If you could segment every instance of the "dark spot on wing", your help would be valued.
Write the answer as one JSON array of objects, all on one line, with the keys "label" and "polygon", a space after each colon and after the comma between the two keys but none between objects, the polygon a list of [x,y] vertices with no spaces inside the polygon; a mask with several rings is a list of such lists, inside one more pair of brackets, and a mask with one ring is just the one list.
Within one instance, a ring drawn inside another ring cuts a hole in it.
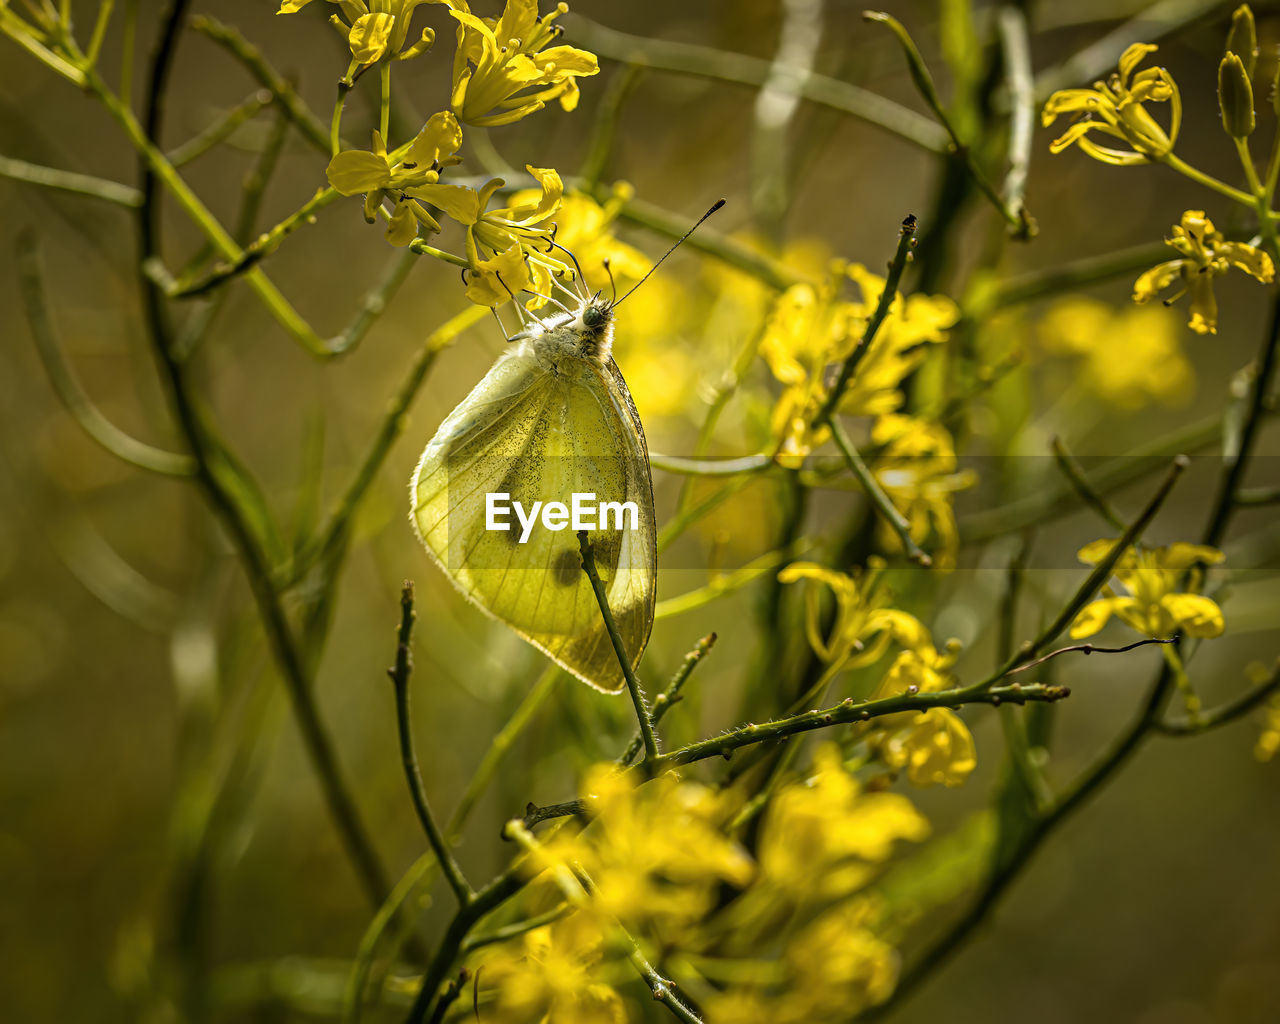
[{"label": "dark spot on wing", "polygon": [[557,556],[551,570],[554,575],[555,582],[562,587],[568,587],[574,585],[583,573],[580,553],[575,549],[566,549]]}]

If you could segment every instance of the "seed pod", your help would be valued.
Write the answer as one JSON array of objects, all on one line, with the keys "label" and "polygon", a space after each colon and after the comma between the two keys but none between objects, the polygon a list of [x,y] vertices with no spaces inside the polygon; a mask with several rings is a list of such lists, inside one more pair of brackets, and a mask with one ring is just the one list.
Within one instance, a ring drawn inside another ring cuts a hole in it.
[{"label": "seed pod", "polygon": [[1235,139],[1245,139],[1253,132],[1256,124],[1253,103],[1252,87],[1241,58],[1236,53],[1229,53],[1220,61],[1218,79],[1218,95],[1224,130]]},{"label": "seed pod", "polygon": [[1244,3],[1234,11],[1226,45],[1225,52],[1229,54],[1233,53],[1239,56],[1250,79],[1254,73],[1258,54],[1255,22],[1253,14],[1248,5]]}]

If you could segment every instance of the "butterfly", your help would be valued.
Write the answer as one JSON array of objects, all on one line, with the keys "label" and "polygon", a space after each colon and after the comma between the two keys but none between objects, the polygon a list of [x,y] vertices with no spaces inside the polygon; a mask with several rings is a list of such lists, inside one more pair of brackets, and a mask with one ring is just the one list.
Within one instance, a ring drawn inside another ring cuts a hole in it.
[{"label": "butterfly", "polygon": [[[589,579],[583,570],[576,522],[553,520],[544,506],[553,501],[567,506],[575,495],[594,499],[599,516],[588,528],[588,540],[625,655],[634,671],[648,643],[654,618],[657,573],[656,528],[652,481],[644,429],[623,375],[612,358],[615,309],[622,299],[564,289],[570,304],[548,299],[561,310],[531,323],[508,340],[511,344],[467,397],[450,413],[423,451],[410,483],[412,524],[429,555],[470,602],[510,628],[580,680],[603,692],[618,693],[627,684]],[[504,507],[545,508],[540,526],[498,521],[491,513],[498,495]],[[635,510],[630,517],[620,511],[610,520],[605,503]]]}]

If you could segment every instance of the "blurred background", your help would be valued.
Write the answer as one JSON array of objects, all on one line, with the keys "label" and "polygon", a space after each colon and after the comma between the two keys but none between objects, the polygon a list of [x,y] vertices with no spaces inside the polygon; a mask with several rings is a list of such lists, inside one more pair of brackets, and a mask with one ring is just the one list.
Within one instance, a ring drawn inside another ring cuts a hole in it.
[{"label": "blurred background", "polygon": [[[132,215],[120,207],[0,177],[0,907],[0,1013],[10,1021],[176,1020],[162,993],[181,970],[204,973],[214,994],[209,1020],[302,1020],[331,1014],[370,914],[310,775],[240,567],[192,485],[125,466],[88,439],[54,395],[21,309],[13,248],[20,228],[35,228],[55,325],[77,376],[110,421],[158,446],[180,449],[140,326]],[[1247,718],[1195,741],[1155,740],[1038,854],[986,926],[892,1020],[1189,1023],[1280,1020],[1279,764],[1252,760],[1257,721]],[[868,124],[801,102],[778,147],[763,136],[754,86],[649,68],[630,81],[601,180],[627,180],[641,198],[690,223],[720,195],[730,200],[713,228],[779,253],[807,273],[836,255],[883,270],[906,213],[922,218],[921,257],[905,285],[964,299],[979,264],[1003,279],[1163,238],[1185,209],[1205,207],[1225,231],[1238,226],[1225,204],[1162,168],[1115,168],[1047,148],[1057,131],[1036,126],[1026,202],[1041,231],[1030,244],[1007,243],[980,201],[948,210],[940,159]],[[545,669],[537,653],[463,604],[422,553],[406,521],[405,485],[423,443],[502,351],[502,337],[486,319],[439,358],[361,513],[316,679],[319,703],[380,854],[396,878],[423,849],[398,762],[389,683],[401,579],[419,586],[414,713],[429,794],[446,817],[496,734]],[[455,270],[422,258],[356,351],[324,366],[309,358],[235,285],[196,358],[198,390],[287,530],[314,519],[302,482],[321,474],[326,510],[340,494],[426,335],[465,305]],[[1167,313],[1169,338],[1194,370],[1194,388],[1127,408],[1089,389],[1083,360],[1040,342],[1052,300],[1011,307],[977,328],[983,350],[1022,359],[972,413],[962,447],[983,483],[957,501],[962,537],[986,513],[1049,488],[1048,438],[1058,432],[1085,458],[1119,456],[1220,410],[1265,327],[1265,291],[1239,274],[1221,283],[1219,334],[1191,335],[1181,307]],[[655,453],[690,454],[710,398],[767,307],[768,290],[692,251],[680,252],[620,313],[617,349]],[[531,163],[574,174],[599,138],[601,106],[617,97],[624,71],[593,26],[773,60],[785,18],[777,0],[574,2],[566,38],[601,54],[601,75],[583,81],[581,105],[492,131],[484,167],[472,132],[470,173]],[[630,737],[630,708],[562,678],[501,767],[466,830],[459,856],[475,878],[503,866],[497,828],[527,803],[565,800],[583,766],[614,753]],[[135,183],[136,156],[101,108],[0,40],[0,155]],[[656,687],[706,631],[722,636],[667,728],[677,743],[748,717],[764,581],[657,625],[643,675]],[[397,256],[349,200],[329,206],[267,261],[271,276],[322,334],[338,333]],[[1235,520],[1227,560],[1263,568],[1231,576],[1227,640],[1204,645],[1193,670],[1209,704],[1243,689],[1245,664],[1277,656],[1277,534],[1265,507]],[[1186,112],[1178,150],[1231,181],[1239,172],[1218,120],[1214,83],[1230,5],[1165,1],[1151,9],[1162,34],[1158,59],[1180,82]],[[993,658],[989,626],[1013,544],[1008,537],[963,544],[956,573],[924,582],[903,569],[894,582],[938,636],[964,640],[961,678],[985,675]],[[1075,691],[1059,715],[1053,778],[1065,780],[1089,762],[1135,710],[1160,656],[1151,651],[1061,664],[1055,676]],[[234,0],[214,12],[254,42],[326,122],[347,56],[322,3],[284,19],[266,2]],[[660,598],[677,596],[770,550],[783,507],[764,481],[744,490],[664,554]],[[818,10],[812,68],[924,111],[891,35],[861,21],[859,4],[827,0]],[[193,31],[182,36],[168,106],[166,144],[180,145],[258,88],[226,51]],[[1148,5],[1118,1],[1027,5],[1037,72],[1102,38]],[[1074,551],[1107,531],[1087,512],[1067,511],[1034,538],[1030,588],[1047,612],[1080,581]],[[227,221],[273,120],[267,111],[183,170],[194,189]],[[939,835],[970,826],[999,776],[999,723],[984,709],[966,715],[978,742],[979,769],[962,790],[914,794]],[[324,160],[291,133],[264,197],[261,225],[286,217],[324,183]],[[422,115],[447,106],[450,35],[442,8],[424,7],[416,17],[442,32],[435,54],[397,67],[397,86]],[[770,415],[767,369],[758,364],[716,433],[715,454],[757,452]],[[1154,542],[1193,539],[1210,500],[1217,459],[1206,453],[1149,534]],[[949,94],[937,4],[891,3]],[[168,204],[167,245],[177,263],[200,248],[196,231]],[[849,514],[850,496],[823,492],[809,510],[815,529]],[[371,87],[351,96],[344,132],[356,139],[369,129]],[[1088,296],[1124,309],[1135,272],[1089,287]],[[1278,433],[1267,431],[1251,480],[1275,483]],[[668,239],[624,221],[618,234],[654,258]],[[655,472],[660,521],[673,509],[682,480]],[[904,954],[960,906],[928,907]],[[149,52],[158,5],[140,2],[138,52]],[[121,42],[115,25],[103,49],[104,76],[117,80]],[[1154,486],[1150,477],[1114,497],[1132,515]],[[1280,18],[1258,4],[1263,51],[1280,37]],[[977,880],[958,868],[939,884],[961,900]],[[939,217],[959,219],[930,250]]]}]

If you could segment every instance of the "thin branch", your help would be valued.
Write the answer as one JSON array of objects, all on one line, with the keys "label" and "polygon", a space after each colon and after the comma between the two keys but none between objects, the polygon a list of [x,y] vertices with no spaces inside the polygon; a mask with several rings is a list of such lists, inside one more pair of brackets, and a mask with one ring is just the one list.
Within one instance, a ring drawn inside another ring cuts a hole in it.
[{"label": "thin branch", "polygon": [[600,184],[605,174],[614,146],[623,107],[639,80],[642,69],[634,65],[629,64],[619,68],[612,78],[600,101],[592,131],[589,137],[589,145],[579,175],[587,190],[592,191]]},{"label": "thin branch", "polygon": [[208,15],[200,15],[192,20],[191,27],[232,54],[264,88],[269,91],[299,129],[302,135],[311,145],[327,155],[329,151],[328,129],[301,99],[292,84],[269,64],[259,49],[251,43],[234,27],[227,25]]},{"label": "thin branch", "polygon": [[355,348],[385,311],[387,306],[407,277],[411,268],[417,263],[416,254],[402,250],[392,259],[381,281],[367,293],[348,327],[330,341],[330,346],[335,355],[342,355]]},{"label": "thin branch", "polygon": [[918,224],[915,215],[908,215],[902,222],[896,251],[889,264],[884,286],[876,306],[864,329],[861,339],[843,363],[834,384],[813,420],[814,427],[819,427],[833,421],[840,402],[859,364],[870,348],[896,297],[905,267],[912,258]]},{"label": "thin branch", "polygon": [[[621,33],[575,14],[564,17],[571,36],[598,55],[636,66],[756,87],[763,85],[770,75],[771,61],[697,44],[659,40]],[[798,91],[809,101],[864,121],[930,152],[946,152],[947,135],[933,122],[910,109],[877,94],[830,77],[809,73],[798,84]]]},{"label": "thin branch", "polygon": [[586,816],[589,808],[585,800],[575,799],[559,803],[539,806],[531,802],[526,805],[525,814],[521,819],[521,823],[526,829],[530,829],[544,821],[563,817],[579,815]]},{"label": "thin branch", "polygon": [[602,618],[619,662],[637,717],[645,751],[645,763],[659,756],[651,718],[644,695],[618,630],[609,606],[607,593],[597,571],[592,546],[588,538],[588,531],[580,530],[578,536],[583,570],[589,580],[599,606]]},{"label": "thin branch", "polygon": [[768,472],[778,466],[769,455],[755,455],[731,458],[696,459],[657,454],[650,452],[650,463],[652,468],[678,475],[708,477],[732,476]]},{"label": "thin branch", "polygon": [[998,194],[984,170],[980,167],[968,145],[960,138],[942,102],[927,66],[906,28],[895,18],[883,11],[863,11],[863,20],[884,24],[896,37],[902,49],[912,79],[921,95],[951,139],[952,149],[962,161],[968,174],[980,191],[992,204],[1006,221],[1013,236],[1024,240],[1030,236],[1029,226],[1024,215],[1020,216]]},{"label": "thin branch", "polygon": [[489,913],[522,889],[528,881],[522,859],[519,859],[483,888],[466,904],[458,908],[424,974],[413,1004],[406,1018],[406,1024],[422,1024],[440,991],[441,984],[460,954],[462,945],[473,926]]},{"label": "thin branch", "polygon": [[1034,270],[998,283],[990,299],[991,308],[997,309],[1020,304],[1078,289],[1091,284],[1140,271],[1167,258],[1170,249],[1164,242],[1142,244],[1068,262],[1058,263],[1043,269]]},{"label": "thin branch", "polygon": [[1028,238],[1036,233],[1036,224],[1025,208],[1025,196],[1034,130],[1035,104],[1029,37],[1026,15],[1020,6],[1008,4],[1000,9],[997,20],[1004,57],[1011,110],[1009,140],[1009,164],[1002,191],[1004,201],[1009,211],[1019,218],[1021,238]]},{"label": "thin branch", "polygon": [[1062,472],[1071,487],[1084,503],[1098,513],[1110,526],[1118,531],[1126,529],[1124,521],[1100,493],[1094,489],[1082,469],[1068,450],[1060,437],[1054,436],[1051,441],[1055,463]]},{"label": "thin branch", "polygon": [[833,439],[844,457],[848,467],[861,486],[871,504],[881,518],[890,528],[897,538],[909,560],[927,569],[933,564],[930,556],[920,548],[910,533],[910,525],[881,487],[878,481],[865,464],[839,421],[833,418],[829,423]]},{"label": "thin branch", "polygon": [[494,929],[489,932],[470,936],[462,943],[462,953],[467,954],[485,946],[507,941],[554,922],[564,917],[573,907],[566,902],[536,916]]},{"label": "thin branch", "polygon": [[1071,599],[1055,618],[1033,641],[1029,641],[1006,662],[1005,666],[986,679],[974,684],[970,689],[978,691],[1005,677],[1022,665],[1031,661],[1068,626],[1082,608],[1092,600],[1100,588],[1110,577],[1116,564],[1124,553],[1137,541],[1150,523],[1189,464],[1185,456],[1180,455],[1173,460],[1164,480],[1142,511],[1114,545],[1108,555],[1093,568]]},{"label": "thin branch", "polygon": [[53,189],[87,196],[129,208],[137,208],[141,202],[141,193],[135,188],[110,180],[30,163],[22,160],[0,156],[0,176]]},{"label": "thin branch", "polygon": [[207,153],[229,137],[239,128],[254,117],[275,98],[268,89],[258,89],[239,104],[223,113],[204,129],[186,142],[169,151],[167,155],[170,162],[174,167],[181,167]]},{"label": "thin branch", "polygon": [[37,256],[35,232],[29,228],[19,232],[16,245],[19,290],[38,353],[58,397],[85,433],[107,451],[124,461],[143,469],[170,476],[189,477],[195,473],[195,461],[189,456],[159,449],[136,439],[111,423],[95,406],[76,377],[57,337],[45,294]]},{"label": "thin branch", "polygon": [[[241,249],[237,246],[237,251],[228,261],[218,264],[199,280],[187,283],[179,282],[168,297],[177,299],[189,299],[204,295],[225,283],[229,279],[252,271],[260,260],[272,253],[286,237],[303,225],[313,223],[317,212],[340,198],[340,194],[333,188],[321,188],[296,211],[259,236],[255,241]],[[327,356],[335,355],[331,344],[324,349]]]},{"label": "thin branch", "polygon": [[1198,735],[1239,719],[1263,704],[1271,695],[1280,691],[1280,661],[1276,662],[1270,677],[1231,701],[1211,711],[1204,713],[1197,719],[1172,722],[1158,721],[1153,724],[1153,730],[1165,735],[1181,737]]},{"label": "thin branch", "polygon": [[1059,656],[1070,653],[1097,654],[1114,654],[1125,653],[1143,646],[1177,644],[1181,637],[1176,635],[1171,638],[1147,638],[1119,647],[1101,647],[1087,643],[1059,648],[1005,673],[1006,677],[1032,669]]},{"label": "thin branch", "polygon": [[402,763],[417,815],[444,875],[460,905],[466,905],[476,894],[466,880],[431,812],[414,748],[409,702],[409,682],[412,670],[411,644],[413,624],[415,619],[413,585],[411,581],[405,581],[401,592],[401,615],[394,666],[386,671],[394,686],[397,723]]},{"label": "thin branch", "polygon": [[[717,641],[717,634],[713,632],[702,638],[693,649],[687,654],[668,685],[653,701],[650,716],[655,728],[671,707],[681,699],[680,693],[693,671]],[[643,737],[638,733],[618,760],[621,765],[630,765],[642,748]]]},{"label": "thin branch", "polygon": [[939,691],[907,693],[859,703],[850,698],[832,707],[810,711],[762,724],[746,726],[657,756],[648,768],[654,772],[715,757],[729,758],[735,750],[792,735],[912,711],[925,711],[935,708],[955,708],[965,704],[982,703],[998,706],[1004,703],[1022,704],[1031,701],[1053,702],[1068,697],[1071,691],[1064,686],[1035,683],[1024,685],[1015,683],[1005,686],[993,686],[981,691],[971,688],[955,688]]},{"label": "thin branch", "polygon": [[280,596],[271,582],[270,562],[252,525],[232,477],[234,464],[230,456],[210,434],[190,394],[182,365],[172,355],[172,336],[161,293],[144,268],[160,250],[160,171],[155,162],[155,139],[160,136],[166,82],[171,66],[178,29],[185,17],[188,0],[176,0],[165,15],[148,76],[148,106],[143,124],[137,126],[140,138],[139,169],[143,197],[139,212],[139,254],[138,277],[147,331],[177,421],[196,461],[196,479],[213,513],[228,532],[245,571],[272,652],[283,676],[303,743],[340,836],[369,899],[376,908],[384,902],[391,887],[339,768],[333,743],[321,719],[301,653],[296,644]]}]

